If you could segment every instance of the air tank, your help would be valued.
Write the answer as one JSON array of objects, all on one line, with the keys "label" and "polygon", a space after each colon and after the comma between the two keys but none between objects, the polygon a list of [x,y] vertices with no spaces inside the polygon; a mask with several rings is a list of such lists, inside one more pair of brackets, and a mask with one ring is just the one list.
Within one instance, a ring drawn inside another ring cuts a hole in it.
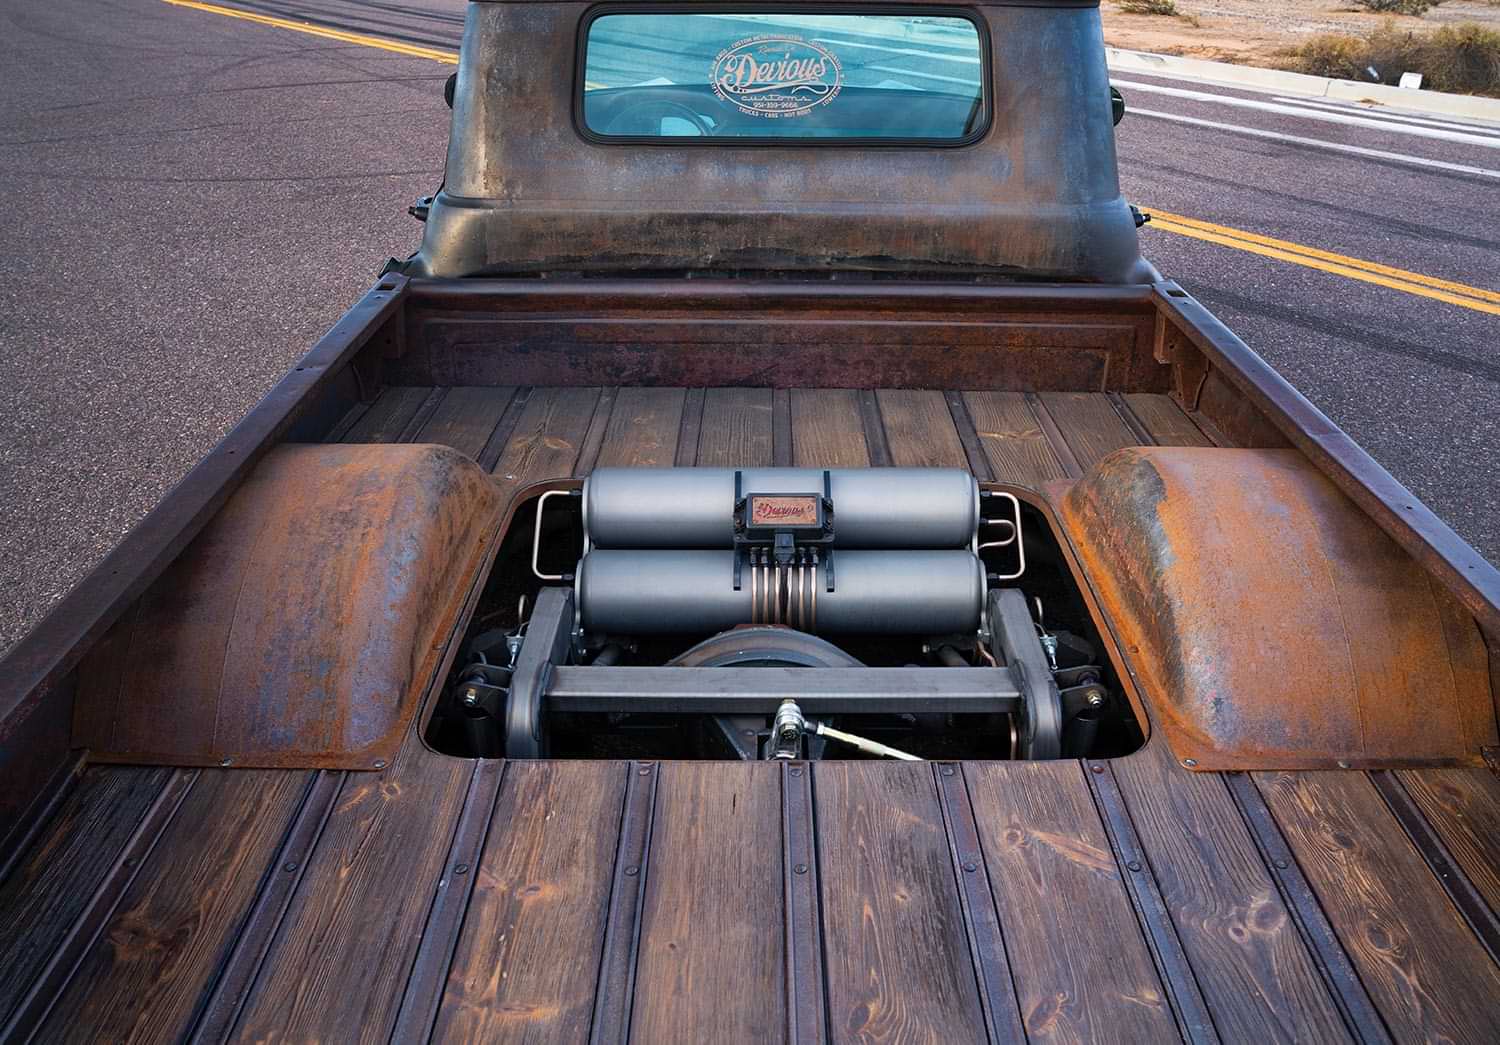
[{"label": "air tank", "polygon": [[[780,602],[786,606],[769,620],[820,634],[970,634],[979,628],[986,585],[983,567],[977,557],[966,549],[918,550],[838,550],[833,557],[835,590],[827,591],[826,562],[799,572],[792,566]],[[742,566],[740,590],[734,589],[734,551],[698,549],[595,549],[584,556],[576,572],[577,603],[584,632],[596,635],[704,634],[768,620],[767,572]]]},{"label": "air tank", "polygon": [[[729,468],[600,468],[592,473],[583,487],[583,519],[590,546],[603,549],[727,549],[732,547],[736,470]],[[972,475],[961,469],[913,468],[831,469],[829,475],[836,547],[851,549],[959,549],[971,546],[979,520],[979,488]],[[823,493],[824,470],[808,468],[754,468],[741,470],[740,493]]]}]

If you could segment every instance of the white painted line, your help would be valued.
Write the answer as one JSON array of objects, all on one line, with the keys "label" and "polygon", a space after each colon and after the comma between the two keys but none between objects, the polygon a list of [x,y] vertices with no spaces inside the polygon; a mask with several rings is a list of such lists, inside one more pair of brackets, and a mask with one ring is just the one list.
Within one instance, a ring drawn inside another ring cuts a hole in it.
[{"label": "white painted line", "polygon": [[1423,116],[1392,112],[1355,103],[1330,102],[1319,99],[1307,99],[1276,96],[1274,102],[1305,106],[1329,111],[1347,113],[1360,113],[1376,118],[1431,127],[1456,130],[1488,135],[1500,136],[1500,127],[1491,128],[1477,124],[1445,121]]},{"label": "white painted line", "polygon": [[1411,127],[1389,123],[1369,117],[1310,110],[1298,106],[1265,102],[1256,100],[1115,79],[1114,84],[1118,87],[1181,98],[1286,115],[1340,124],[1370,128],[1396,133],[1492,148],[1500,149],[1500,138],[1422,127]]},{"label": "white painted line", "polygon": [[1302,137],[1157,111],[1136,108],[1128,110],[1128,115],[1143,116],[1250,136],[1406,164],[1492,178],[1500,179],[1500,171],[1367,148]]}]

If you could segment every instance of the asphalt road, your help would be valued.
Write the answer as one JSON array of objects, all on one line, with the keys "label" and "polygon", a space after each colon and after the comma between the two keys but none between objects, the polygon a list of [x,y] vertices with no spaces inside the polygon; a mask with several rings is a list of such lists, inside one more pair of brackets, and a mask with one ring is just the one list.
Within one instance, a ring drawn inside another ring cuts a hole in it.
[{"label": "asphalt road", "polygon": [[[154,0],[16,0],[0,10],[0,194],[11,202],[0,240],[7,263],[0,301],[0,647],[15,641],[234,424],[372,280],[386,256],[411,253],[420,236],[404,207],[438,184],[448,132],[440,86],[452,68],[433,61],[280,29]],[[1493,291],[1500,290],[1500,132],[1422,116],[1406,119],[1122,72],[1118,78],[1132,110],[1118,130],[1123,187],[1131,199],[1151,208]],[[1500,316],[1171,232],[1164,223],[1143,231],[1143,248],[1162,271],[1185,285],[1494,562],[1500,557]],[[457,0],[354,3],[347,0],[270,0],[233,6],[433,48],[457,49],[463,16]]]}]

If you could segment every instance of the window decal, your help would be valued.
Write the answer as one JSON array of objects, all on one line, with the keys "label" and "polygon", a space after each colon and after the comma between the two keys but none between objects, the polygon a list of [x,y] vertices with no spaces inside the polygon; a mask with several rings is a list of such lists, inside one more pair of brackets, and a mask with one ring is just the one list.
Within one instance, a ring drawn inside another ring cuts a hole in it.
[{"label": "window decal", "polygon": [[719,53],[713,67],[711,82],[715,94],[749,115],[770,118],[806,115],[816,107],[831,102],[839,93],[843,80],[841,63],[831,51],[801,37],[766,35],[739,41]]}]

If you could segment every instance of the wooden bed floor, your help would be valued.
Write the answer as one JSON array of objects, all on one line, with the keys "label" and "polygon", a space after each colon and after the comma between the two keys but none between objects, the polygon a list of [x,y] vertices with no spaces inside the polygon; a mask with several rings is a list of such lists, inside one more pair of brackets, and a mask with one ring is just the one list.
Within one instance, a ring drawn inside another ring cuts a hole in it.
[{"label": "wooden bed floor", "polygon": [[[898,763],[468,762],[430,753],[413,730],[390,767],[373,773],[90,767],[0,887],[0,1039],[158,1040],[899,1041],[1271,1041],[1500,1040],[1500,780],[1486,770],[1191,774],[1158,742],[1121,761]],[[1075,476],[1113,448],[1143,443],[1208,445],[1211,436],[1165,396],[771,389],[391,388],[336,427],[338,440],[443,442],[475,457],[511,490],[605,465],[966,465],[982,478],[1031,486]]]}]

